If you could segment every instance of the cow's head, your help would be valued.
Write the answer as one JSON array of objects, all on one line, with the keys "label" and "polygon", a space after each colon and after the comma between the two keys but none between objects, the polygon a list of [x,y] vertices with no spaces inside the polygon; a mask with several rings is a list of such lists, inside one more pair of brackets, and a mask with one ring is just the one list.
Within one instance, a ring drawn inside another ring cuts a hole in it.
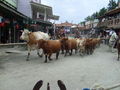
[{"label": "cow's head", "polygon": [[21,30],[22,34],[20,37],[21,40],[24,40],[29,41],[29,37],[30,31],[26,29],[23,30],[25,31]]}]

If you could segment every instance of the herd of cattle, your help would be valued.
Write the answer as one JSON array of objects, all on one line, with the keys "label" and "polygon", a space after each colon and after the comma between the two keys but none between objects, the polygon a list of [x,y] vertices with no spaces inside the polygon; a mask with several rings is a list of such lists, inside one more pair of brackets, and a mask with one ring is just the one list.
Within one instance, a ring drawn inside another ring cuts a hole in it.
[{"label": "herd of cattle", "polygon": [[[31,32],[27,30],[23,30],[25,31],[22,31],[22,35],[21,35],[20,39],[23,40],[27,41],[28,51],[27,61],[28,59],[29,61],[29,58],[31,50],[35,49],[37,50],[37,54],[41,57],[42,57],[44,53],[45,57],[45,64],[47,61],[47,59],[52,60],[51,57],[52,54],[55,53],[56,53],[56,58],[57,60],[60,52],[61,50],[63,54],[65,51],[65,57],[67,54],[72,55],[73,50],[75,50],[75,53],[79,52],[79,54],[83,56],[84,55],[88,55],[92,54],[97,46],[100,46],[101,39],[99,38],[87,38],[89,39],[83,38],[77,38],[71,39],[67,37],[63,37],[57,40],[50,40],[50,36],[48,34],[38,31],[40,32]],[[39,51],[41,48],[43,51],[43,52],[40,56]]]}]

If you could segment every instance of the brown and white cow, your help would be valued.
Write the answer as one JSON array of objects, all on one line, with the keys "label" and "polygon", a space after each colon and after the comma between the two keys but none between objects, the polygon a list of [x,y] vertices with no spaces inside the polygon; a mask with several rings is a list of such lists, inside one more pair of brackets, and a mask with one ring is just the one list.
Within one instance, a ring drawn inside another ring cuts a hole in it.
[{"label": "brown and white cow", "polygon": [[83,56],[85,53],[85,40],[87,39],[83,38],[79,38],[75,39],[77,40],[77,48],[78,50],[80,55]]},{"label": "brown and white cow", "polygon": [[47,40],[50,38],[48,34],[43,32],[37,31],[39,32],[31,32],[26,29],[23,31],[22,30],[22,35],[20,37],[21,40],[23,40],[27,41],[28,53],[27,59],[26,59],[28,62],[30,54],[31,50],[32,50],[36,49],[37,51],[38,56],[43,56],[39,54],[38,41],[38,40],[42,39]]},{"label": "brown and white cow", "polygon": [[53,60],[51,58],[52,53],[56,53],[56,59],[58,59],[59,53],[61,49],[61,44],[60,40],[46,40],[40,39],[38,42],[39,49],[40,48],[42,48],[45,55],[45,64],[47,62],[47,58],[48,56],[49,60]]}]

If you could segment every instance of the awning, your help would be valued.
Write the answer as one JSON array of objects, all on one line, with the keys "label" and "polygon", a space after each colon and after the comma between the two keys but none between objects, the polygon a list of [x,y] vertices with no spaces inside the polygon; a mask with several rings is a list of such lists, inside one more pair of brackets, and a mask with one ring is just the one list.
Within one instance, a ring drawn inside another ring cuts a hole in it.
[{"label": "awning", "polygon": [[48,17],[54,20],[59,20],[59,16],[53,15],[48,15]]},{"label": "awning", "polygon": [[[5,4],[1,1],[0,2],[0,9],[2,9],[6,12],[8,11],[5,11],[5,9],[10,11],[16,15],[17,15],[23,18],[27,19],[28,17],[19,12],[15,9],[14,9],[9,6]],[[10,13],[9,11],[8,13]]]},{"label": "awning", "polygon": [[38,23],[36,24],[40,24],[51,25],[49,26],[53,25],[51,22],[40,20],[37,19],[32,21]]}]

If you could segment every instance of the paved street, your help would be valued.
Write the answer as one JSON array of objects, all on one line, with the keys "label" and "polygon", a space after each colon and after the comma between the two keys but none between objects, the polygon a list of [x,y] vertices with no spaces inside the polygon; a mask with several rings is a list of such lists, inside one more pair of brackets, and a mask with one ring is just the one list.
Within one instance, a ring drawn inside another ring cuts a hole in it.
[{"label": "paved street", "polygon": [[[62,55],[61,54],[58,61],[54,60],[50,62],[46,63],[44,63],[44,56],[43,58],[39,58],[34,50],[31,54],[30,61],[25,61],[27,53],[27,51],[22,50],[15,48],[13,48],[7,51],[13,50],[13,53],[5,53],[4,54],[4,49],[0,49],[3,54],[0,55],[0,90],[32,90],[33,87],[37,81],[42,80],[44,81],[41,90],[46,90],[47,82],[49,82],[51,87],[51,90],[59,90],[57,83],[57,80],[62,80],[65,84],[67,88],[67,90],[82,90],[82,88],[90,88],[95,85],[100,85],[104,87],[108,87],[115,84],[120,83],[120,61],[117,61],[117,53],[112,53],[108,51],[108,47],[104,45],[101,45],[101,47],[96,49],[94,54],[89,56],[81,57],[78,55],[74,55],[65,57]],[[116,88],[118,89],[113,89],[116,90],[120,90],[120,88]],[[55,55],[53,55],[53,60],[55,57]],[[16,49],[16,53],[15,51]]]}]

